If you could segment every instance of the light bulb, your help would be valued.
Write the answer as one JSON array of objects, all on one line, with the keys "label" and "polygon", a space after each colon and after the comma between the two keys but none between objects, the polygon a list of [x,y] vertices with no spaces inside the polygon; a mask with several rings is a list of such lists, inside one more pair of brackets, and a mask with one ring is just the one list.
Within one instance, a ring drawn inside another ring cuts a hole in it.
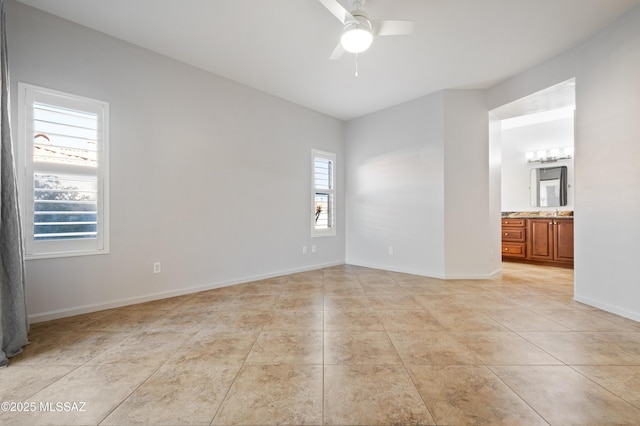
[{"label": "light bulb", "polygon": [[532,152],[526,152],[525,155],[526,160],[529,161],[533,160],[534,156],[534,153]]},{"label": "light bulb", "polygon": [[546,151],[544,150],[539,150],[541,151],[537,151],[537,155],[538,159],[544,159],[546,155]]},{"label": "light bulb", "polygon": [[559,154],[560,150],[558,149],[551,149],[550,152],[550,156],[555,158],[559,157]]},{"label": "light bulb", "polygon": [[371,44],[373,38],[371,32],[359,25],[351,26],[342,34],[341,41],[342,46],[347,52],[354,53],[360,53],[368,49]]}]

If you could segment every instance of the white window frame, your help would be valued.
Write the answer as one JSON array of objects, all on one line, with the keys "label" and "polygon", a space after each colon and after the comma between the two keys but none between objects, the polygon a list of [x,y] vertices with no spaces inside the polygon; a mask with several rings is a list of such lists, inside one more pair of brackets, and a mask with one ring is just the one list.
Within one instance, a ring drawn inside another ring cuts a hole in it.
[{"label": "white window frame", "polygon": [[[23,229],[25,241],[25,256],[27,260],[36,259],[104,254],[109,253],[109,103],[20,82],[18,86],[18,157],[21,170],[18,174],[19,179]],[[34,175],[36,171],[44,172],[95,175],[97,179],[97,238],[85,238],[62,240],[35,240],[34,235]],[[86,166],[66,164],[34,162],[33,138],[34,134],[33,102],[37,102],[97,114],[98,121],[97,168],[88,170]]]},{"label": "white window frame", "polygon": [[[311,237],[323,237],[336,235],[336,185],[337,181],[336,172],[336,154],[334,153],[313,149],[311,159],[311,233]],[[316,228],[316,193],[329,194],[331,206],[330,211],[329,226],[326,228]],[[332,165],[331,175],[331,184],[329,189],[325,188],[317,188],[315,184],[316,180],[315,171],[315,165],[316,159],[322,159],[330,161]]]}]

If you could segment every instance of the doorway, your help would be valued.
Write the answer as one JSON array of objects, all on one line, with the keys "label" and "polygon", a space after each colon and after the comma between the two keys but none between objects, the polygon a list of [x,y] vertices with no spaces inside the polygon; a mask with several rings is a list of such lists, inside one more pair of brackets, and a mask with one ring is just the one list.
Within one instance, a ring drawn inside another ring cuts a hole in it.
[{"label": "doorway", "polygon": [[[492,152],[496,151],[500,152],[500,202],[502,215],[536,218],[538,216],[574,216],[574,147],[575,79],[570,79],[490,111],[491,118],[498,123],[497,130],[493,132],[491,138]],[[556,203],[542,202],[540,194],[541,188],[550,186],[549,182],[540,182],[541,171],[553,168],[566,172],[563,184],[565,192]],[[503,243],[503,254],[506,247]]]}]

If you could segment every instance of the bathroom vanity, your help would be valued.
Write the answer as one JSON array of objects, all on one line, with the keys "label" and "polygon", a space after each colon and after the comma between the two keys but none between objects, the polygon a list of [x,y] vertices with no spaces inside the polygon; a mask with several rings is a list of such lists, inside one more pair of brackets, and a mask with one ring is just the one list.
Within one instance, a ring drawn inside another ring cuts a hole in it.
[{"label": "bathroom vanity", "polygon": [[518,212],[503,214],[502,220],[502,260],[507,261],[512,261],[562,267],[573,268],[574,254],[574,243],[573,220],[572,212]]}]

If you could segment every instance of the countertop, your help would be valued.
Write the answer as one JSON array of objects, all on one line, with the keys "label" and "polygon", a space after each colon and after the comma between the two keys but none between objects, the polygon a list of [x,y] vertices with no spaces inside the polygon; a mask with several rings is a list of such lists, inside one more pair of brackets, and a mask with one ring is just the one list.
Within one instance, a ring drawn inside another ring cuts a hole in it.
[{"label": "countertop", "polygon": [[554,211],[523,211],[519,212],[502,212],[502,218],[545,218],[552,217],[561,219],[564,218],[573,218],[573,211],[558,211],[557,213]]}]

